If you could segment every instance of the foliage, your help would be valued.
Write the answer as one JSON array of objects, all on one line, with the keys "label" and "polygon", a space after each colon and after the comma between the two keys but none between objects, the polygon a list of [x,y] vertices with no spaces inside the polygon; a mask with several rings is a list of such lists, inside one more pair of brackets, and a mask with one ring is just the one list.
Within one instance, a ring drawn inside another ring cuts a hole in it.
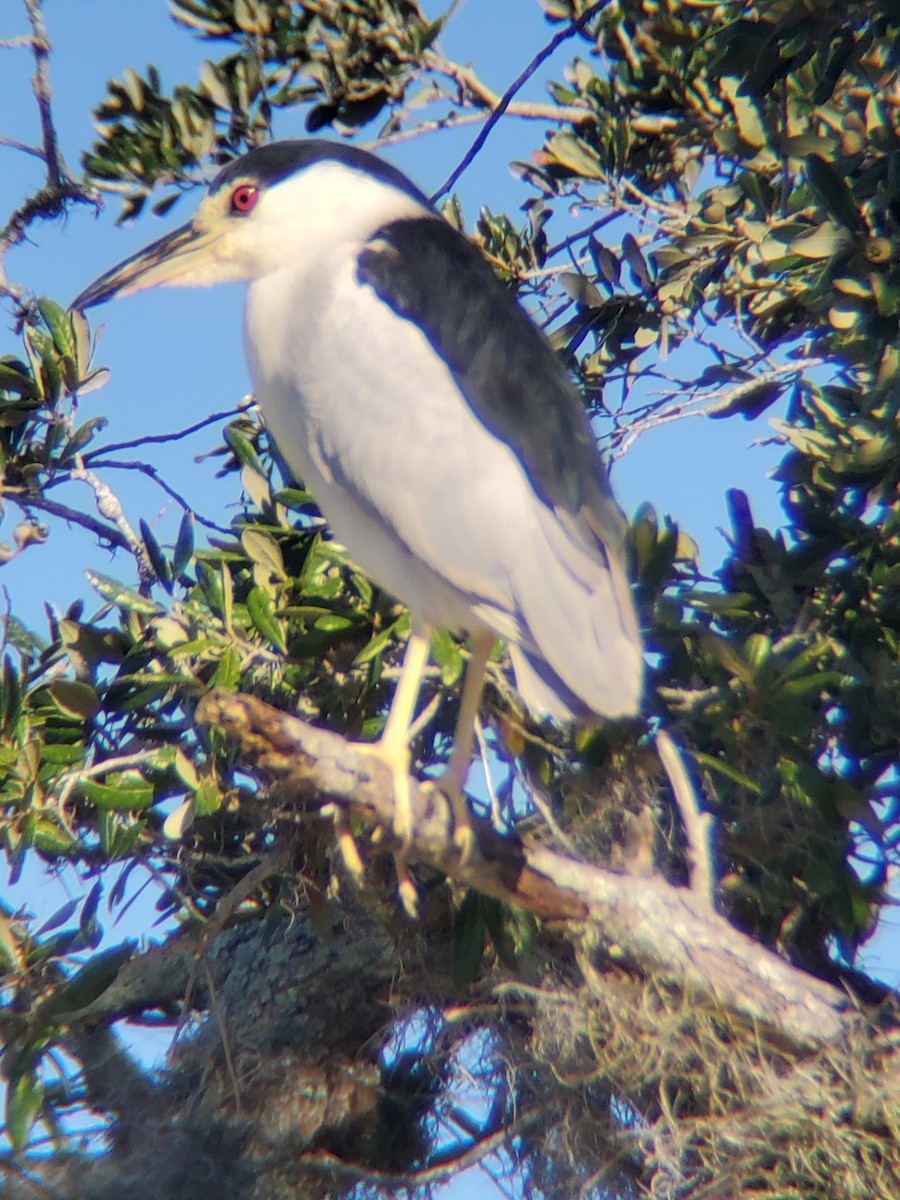
[{"label": "foliage", "polygon": [[[615,456],[646,429],[691,410],[731,420],[773,409],[786,530],[756,529],[745,496],[733,493],[731,550],[714,579],[700,577],[689,537],[645,507],[633,518],[629,547],[653,664],[644,722],[567,733],[534,727],[519,709],[502,659],[492,664],[489,707],[495,753],[509,765],[497,799],[507,823],[573,838],[584,852],[627,860],[644,813],[651,812],[658,868],[685,878],[684,841],[667,787],[648,761],[648,731],[662,724],[685,746],[718,830],[718,902],[737,924],[808,971],[830,979],[872,932],[900,836],[896,754],[900,738],[900,230],[898,17],[886,2],[757,3],[543,0],[549,21],[571,33],[580,50],[538,110],[544,142],[517,170],[526,194],[524,227],[484,209],[474,234],[499,272],[535,312],[551,315],[550,336],[576,376]],[[72,1016],[99,1002],[134,946],[99,950],[102,888],[121,906],[142,870],[160,883],[158,910],[196,932],[297,820],[261,796],[222,737],[195,727],[194,705],[210,686],[249,692],[359,739],[378,733],[409,624],[402,608],[369,583],[326,535],[309,494],[278,476],[266,437],[251,409],[228,423],[217,451],[244,500],[230,527],[198,545],[189,512],[174,545],[160,545],[145,523],[134,533],[103,478],[102,419],[77,424],[76,396],[104,382],[84,318],[44,298],[21,308],[22,343],[0,360],[0,438],[4,508],[19,515],[3,557],[44,555],[57,518],[75,519],[120,553],[111,578],[92,572],[97,611],[76,603],[38,632],[5,615],[0,683],[0,833],[14,877],[32,857],[95,881],[84,903],[68,905],[39,931],[11,911],[0,915],[8,1139],[21,1150],[41,1124],[64,1146],[66,1111],[86,1097],[67,1069],[49,1070],[59,1047],[76,1059]],[[638,983],[561,953],[555,932],[483,898],[425,878],[429,892],[443,897],[430,960],[410,932],[394,933],[408,956],[390,1003],[398,1016],[425,1007],[429,1035],[411,1039],[428,1084],[406,1111],[432,1136],[449,1112],[474,1037],[491,1043],[479,1081],[491,1115],[482,1137],[546,1103],[540,1130],[517,1133],[518,1171],[540,1195],[598,1194],[888,1196],[897,1164],[897,1096],[842,1073],[839,1060],[824,1053],[779,1115],[786,1061],[760,1053],[754,1037],[654,980]],[[408,0],[286,4],[271,0],[174,0],[173,18],[221,55],[203,64],[198,82],[165,91],[158,70],[126,71],[97,105],[98,140],[83,156],[87,183],[122,196],[122,218],[168,209],[204,168],[270,138],[279,113],[303,104],[309,129],[355,130],[382,116],[381,141],[493,109],[487,91],[440,51],[440,27]],[[320,933],[349,902],[329,836],[304,828],[292,866],[268,878],[245,915],[300,910]],[[446,633],[437,638],[416,767],[425,772],[446,755],[465,650]],[[814,1118],[829,1136],[791,1159],[768,1151],[774,1120],[787,1143]],[[59,505],[52,491],[78,477],[95,492],[101,518]],[[405,1154],[360,1162],[406,1174],[436,1160],[413,1138]],[[887,1051],[863,1020],[853,1054],[877,1073]],[[515,782],[535,781],[554,798],[541,819]],[[816,1110],[819,1089],[854,1117],[845,1128]],[[391,891],[373,879],[365,918],[391,910]],[[455,1029],[451,1012],[465,994],[475,1014]],[[573,208],[578,222],[555,246],[549,236]],[[651,397],[646,380],[664,380],[669,399]],[[446,215],[464,223],[453,197]]]}]

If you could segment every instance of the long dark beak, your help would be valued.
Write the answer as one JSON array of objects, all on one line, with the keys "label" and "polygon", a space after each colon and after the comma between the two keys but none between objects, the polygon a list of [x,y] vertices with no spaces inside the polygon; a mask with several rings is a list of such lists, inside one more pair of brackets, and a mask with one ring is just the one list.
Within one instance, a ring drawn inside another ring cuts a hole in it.
[{"label": "long dark beak", "polygon": [[154,286],[188,286],[209,282],[204,277],[214,263],[213,248],[218,239],[214,234],[197,230],[192,223],[188,223],[141,250],[107,272],[87,287],[72,303],[72,309],[83,310],[116,297],[129,295]]}]

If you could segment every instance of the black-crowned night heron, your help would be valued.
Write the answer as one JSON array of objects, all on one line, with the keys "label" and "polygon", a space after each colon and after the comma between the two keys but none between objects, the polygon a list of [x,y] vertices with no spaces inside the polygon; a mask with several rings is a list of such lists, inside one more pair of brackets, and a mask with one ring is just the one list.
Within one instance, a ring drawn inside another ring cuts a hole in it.
[{"label": "black-crowned night heron", "polygon": [[408,605],[414,622],[400,678],[377,751],[393,770],[398,832],[407,846],[410,838],[409,739],[433,629],[467,631],[471,650],[452,753],[441,787],[453,799],[457,830],[469,830],[463,793],[486,664],[495,637],[507,640],[520,698],[531,712],[563,722],[592,715],[621,716],[637,711],[642,685],[642,651],[623,560],[621,515],[612,498],[578,393],[549,345],[470,243],[433,211],[423,194],[397,169],[358,149],[321,140],[297,140],[253,150],[221,169],[192,220],[102,276],[73,302],[80,309],[154,286],[205,286],[232,281],[248,282],[244,335],[257,401],[282,458],[316,498],[331,527],[361,569]]}]

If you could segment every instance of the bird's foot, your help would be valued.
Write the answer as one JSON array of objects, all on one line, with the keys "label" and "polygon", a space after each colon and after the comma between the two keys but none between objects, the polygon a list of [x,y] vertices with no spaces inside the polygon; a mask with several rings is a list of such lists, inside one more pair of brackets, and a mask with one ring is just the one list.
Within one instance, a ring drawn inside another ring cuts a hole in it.
[{"label": "bird's foot", "polygon": [[320,816],[333,819],[337,846],[345,867],[356,885],[362,888],[364,877],[364,866],[346,815],[337,805],[328,804],[321,809]]},{"label": "bird's foot", "polygon": [[386,767],[391,775],[394,805],[393,832],[401,847],[394,852],[399,897],[404,910],[412,920],[418,917],[418,896],[416,887],[408,868],[408,858],[413,839],[413,818],[410,775],[411,757],[407,744],[396,744],[382,740],[374,743],[356,743],[354,749],[359,753],[375,759]]},{"label": "bird's foot", "polygon": [[444,774],[425,786],[443,794],[449,802],[453,819],[453,841],[460,854],[460,861],[464,864],[468,862],[472,855],[476,841],[471,813],[463,786],[466,770],[460,770],[451,762]]}]

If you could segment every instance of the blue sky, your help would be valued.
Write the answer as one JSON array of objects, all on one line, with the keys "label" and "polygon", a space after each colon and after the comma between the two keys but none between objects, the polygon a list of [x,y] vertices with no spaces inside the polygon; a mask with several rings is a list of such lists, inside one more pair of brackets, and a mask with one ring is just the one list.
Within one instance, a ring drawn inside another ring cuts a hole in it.
[{"label": "blue sky", "polygon": [[[106,325],[97,360],[112,369],[109,386],[83,397],[81,419],[102,413],[111,419],[103,440],[117,441],[184,426],[238,402],[249,389],[241,342],[242,288],[235,286],[206,291],[152,291],[94,312],[93,320]],[[705,570],[714,570],[724,548],[717,528],[726,524],[725,490],[733,486],[748,491],[758,523],[776,525],[781,520],[775,487],[766,476],[780,457],[777,448],[753,448],[752,443],[768,434],[768,424],[696,419],[668,425],[642,438],[616,469],[614,483],[620,501],[629,512],[647,500],[662,513],[670,513],[700,542]],[[201,59],[218,53],[215,44],[199,43],[170,20],[164,0],[45,0],[46,19],[54,49],[51,65],[58,133],[69,165],[77,171],[81,151],[93,140],[90,110],[104,94],[106,78],[153,62],[160,68],[165,85],[194,80]],[[9,253],[6,265],[10,277],[34,292],[65,303],[102,271],[188,217],[190,199],[161,221],[148,215],[125,229],[114,225],[117,206],[114,198],[97,218],[88,208],[76,208],[66,220],[32,227],[28,244]],[[485,82],[501,93],[549,36],[536,0],[518,0],[514,25],[510,30],[510,0],[464,0],[442,43],[449,57],[472,63]],[[113,562],[79,531],[56,527],[45,547],[34,547],[0,571],[16,614],[40,627],[40,604],[48,598],[61,608],[87,589],[81,572],[86,563],[129,580],[134,564],[123,558]],[[511,158],[523,157],[539,143],[540,125],[504,119],[458,187],[470,226],[480,203],[515,216],[524,194],[506,166]],[[221,519],[236,496],[236,477],[217,482],[214,463],[194,463],[191,457],[215,445],[215,431],[207,431],[187,448],[162,451],[156,461],[200,512]],[[0,50],[0,134],[33,145],[40,140],[29,81],[32,63],[26,50]],[[392,147],[386,154],[428,191],[437,188],[474,138],[477,125]],[[123,475],[108,477],[134,526],[143,515],[163,540],[173,538],[181,514],[148,481]],[[8,212],[42,181],[38,161],[0,146],[0,213]],[[899,982],[896,939],[880,938],[870,951],[868,960],[888,982]],[[3,5],[0,38],[26,32],[26,23],[17,2]],[[281,119],[280,136],[303,136],[303,116],[298,112]],[[569,42],[554,58],[550,71],[558,77],[577,44]],[[544,71],[526,87],[522,98],[544,98]],[[15,351],[17,344],[7,318],[0,353]],[[567,232],[557,218],[551,228],[554,241]],[[86,503],[72,484],[71,503]],[[8,519],[0,538],[8,539],[13,520]]]}]

